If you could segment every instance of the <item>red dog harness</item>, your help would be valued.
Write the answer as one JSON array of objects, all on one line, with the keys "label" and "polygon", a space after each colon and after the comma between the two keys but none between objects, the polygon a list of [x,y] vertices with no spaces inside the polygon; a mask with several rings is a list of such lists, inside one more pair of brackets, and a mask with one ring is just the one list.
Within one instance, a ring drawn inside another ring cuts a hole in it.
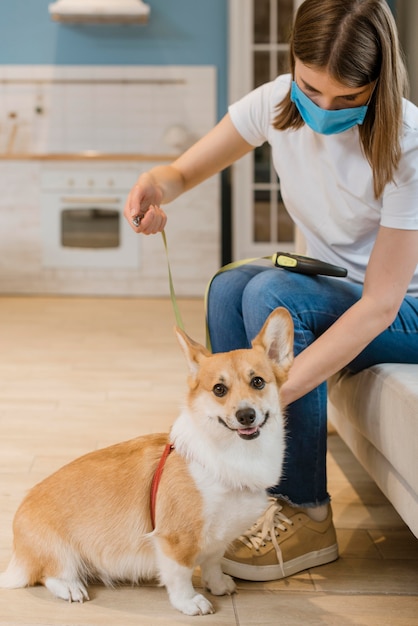
[{"label": "red dog harness", "polygon": [[155,527],[155,508],[158,489],[162,473],[167,459],[169,455],[174,448],[173,444],[168,443],[165,447],[156,470],[154,474],[151,486],[151,492],[150,507],[152,528],[154,531]]}]

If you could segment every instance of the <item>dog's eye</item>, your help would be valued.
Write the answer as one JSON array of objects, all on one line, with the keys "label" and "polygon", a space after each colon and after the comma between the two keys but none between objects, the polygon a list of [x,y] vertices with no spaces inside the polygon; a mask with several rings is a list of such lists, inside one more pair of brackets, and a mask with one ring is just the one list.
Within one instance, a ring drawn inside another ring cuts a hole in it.
[{"label": "dog's eye", "polygon": [[220,383],[214,385],[213,390],[214,395],[218,397],[222,397],[225,396],[228,390],[226,386],[224,384]]},{"label": "dog's eye", "polygon": [[253,379],[252,377],[251,383],[250,383],[253,388],[259,390],[263,389],[265,386],[265,380],[261,377],[254,377]]}]

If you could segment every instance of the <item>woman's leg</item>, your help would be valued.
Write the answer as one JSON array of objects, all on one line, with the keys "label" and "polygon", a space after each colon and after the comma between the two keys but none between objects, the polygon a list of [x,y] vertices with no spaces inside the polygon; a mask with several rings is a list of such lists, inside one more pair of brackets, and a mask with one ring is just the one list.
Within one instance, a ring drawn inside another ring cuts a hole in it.
[{"label": "woman's leg", "polygon": [[213,352],[225,352],[236,349],[249,348],[251,344],[244,323],[242,305],[243,293],[248,283],[264,269],[272,269],[253,265],[244,265],[238,268],[221,273],[214,278],[210,287],[207,305],[207,315],[210,338]]},{"label": "woman's leg", "polygon": [[353,373],[357,373],[366,368],[379,363],[418,363],[418,298],[410,296],[406,296],[400,308],[397,316],[394,322],[383,332],[377,337],[347,366],[347,369]]},{"label": "woman's leg", "polygon": [[[267,267],[253,266],[245,266],[219,275],[214,279],[209,296],[208,319],[213,351],[223,351],[250,346],[251,340],[256,336],[270,312],[279,306],[284,306],[291,313],[295,330],[295,355],[302,351],[318,337],[356,301],[361,297],[362,287],[347,281],[320,276],[312,277]],[[288,424],[287,453],[283,478],[280,484],[272,488],[271,493],[283,497],[296,504],[303,506],[319,505],[328,501],[326,486],[326,384],[324,383],[287,408]],[[371,343],[348,367],[354,373],[377,363],[386,362],[418,363],[418,299],[407,296],[394,323]]]},{"label": "woman's leg", "polygon": [[[273,501],[263,517],[256,525],[236,541],[223,560],[223,568],[226,573],[250,580],[270,580],[283,577],[311,567],[330,562],[339,556],[330,509],[325,519],[312,517],[308,507],[328,502],[326,487],[326,383],[287,407],[288,421],[287,455],[283,478],[279,485],[272,487],[271,493],[303,508],[289,507],[279,499]],[[222,351],[249,346],[270,312],[281,305],[290,310],[295,328],[295,354],[297,354],[324,332],[338,317],[361,297],[361,287],[342,280],[323,277],[314,278],[269,268],[248,267],[221,274],[213,282],[209,295],[208,320],[212,343],[215,351]],[[418,362],[418,298],[406,298],[393,325],[371,343],[348,367],[353,371],[358,371],[379,362]]]},{"label": "woman's leg", "polygon": [[[271,580],[284,577],[302,570],[331,562],[338,557],[338,549],[331,511],[327,504],[325,461],[326,457],[326,392],[325,384],[288,407],[287,434],[287,452],[283,480],[270,491],[275,497],[257,524],[235,541],[221,563],[225,573],[249,580]],[[359,295],[344,287],[344,283],[318,279],[290,273],[278,269],[253,267],[243,272],[237,269],[215,277],[210,291],[208,313],[212,345],[216,351],[249,346],[270,312],[279,306],[284,306],[292,313],[295,329],[295,353],[300,352],[330,325]],[[337,285],[341,290],[343,303],[333,309],[331,305],[335,305]],[[294,506],[285,503],[283,499],[290,501]],[[320,504],[313,510],[307,507]]]},{"label": "woman's leg", "polygon": [[[214,280],[209,293],[208,317],[211,340],[214,351],[223,351],[241,347],[249,347],[251,341],[258,333],[271,311],[282,305],[292,314],[295,330],[295,354],[301,352],[331,325],[361,294],[361,289],[341,280],[296,274],[276,269],[253,266],[246,266],[218,275]],[[271,494],[282,497],[299,506],[314,506],[326,503],[329,499],[326,486],[326,385],[323,384],[287,408],[287,450],[282,482],[271,489]]]}]

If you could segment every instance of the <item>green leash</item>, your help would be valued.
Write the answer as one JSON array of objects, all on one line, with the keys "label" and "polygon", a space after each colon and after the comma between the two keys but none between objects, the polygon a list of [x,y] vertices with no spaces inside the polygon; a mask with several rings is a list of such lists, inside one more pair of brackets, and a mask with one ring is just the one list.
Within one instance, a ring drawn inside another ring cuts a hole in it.
[{"label": "green leash", "polygon": [[[227,264],[219,269],[210,280],[206,288],[204,298],[204,303],[206,327],[206,347],[211,351],[211,345],[208,327],[207,316],[207,303],[210,287],[215,277],[222,273],[253,262],[261,260],[271,260],[274,265],[277,261],[279,253],[276,253],[271,256],[260,257],[244,259]],[[167,262],[170,296],[176,322],[177,326],[182,330],[185,331],[175,292],[168,252],[168,246],[165,231],[161,231]]]},{"label": "green leash", "polygon": [[172,305],[174,312],[176,323],[179,328],[184,331],[184,326],[181,315],[178,305],[174,287],[171,270],[169,259],[167,242],[166,237],[164,229],[161,233],[164,245],[166,256],[168,271],[169,284],[170,294]]}]

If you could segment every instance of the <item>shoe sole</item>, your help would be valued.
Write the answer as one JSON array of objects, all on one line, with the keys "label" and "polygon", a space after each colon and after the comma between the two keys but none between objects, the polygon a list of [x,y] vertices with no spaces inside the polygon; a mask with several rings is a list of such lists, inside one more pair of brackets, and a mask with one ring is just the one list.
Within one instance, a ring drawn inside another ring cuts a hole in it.
[{"label": "shoe sole", "polygon": [[243,580],[258,582],[263,582],[281,579],[305,570],[335,561],[338,557],[338,546],[335,544],[326,548],[308,553],[294,559],[283,564],[284,576],[280,564],[263,566],[259,566],[241,563],[224,558],[221,562],[222,569],[224,573]]}]

